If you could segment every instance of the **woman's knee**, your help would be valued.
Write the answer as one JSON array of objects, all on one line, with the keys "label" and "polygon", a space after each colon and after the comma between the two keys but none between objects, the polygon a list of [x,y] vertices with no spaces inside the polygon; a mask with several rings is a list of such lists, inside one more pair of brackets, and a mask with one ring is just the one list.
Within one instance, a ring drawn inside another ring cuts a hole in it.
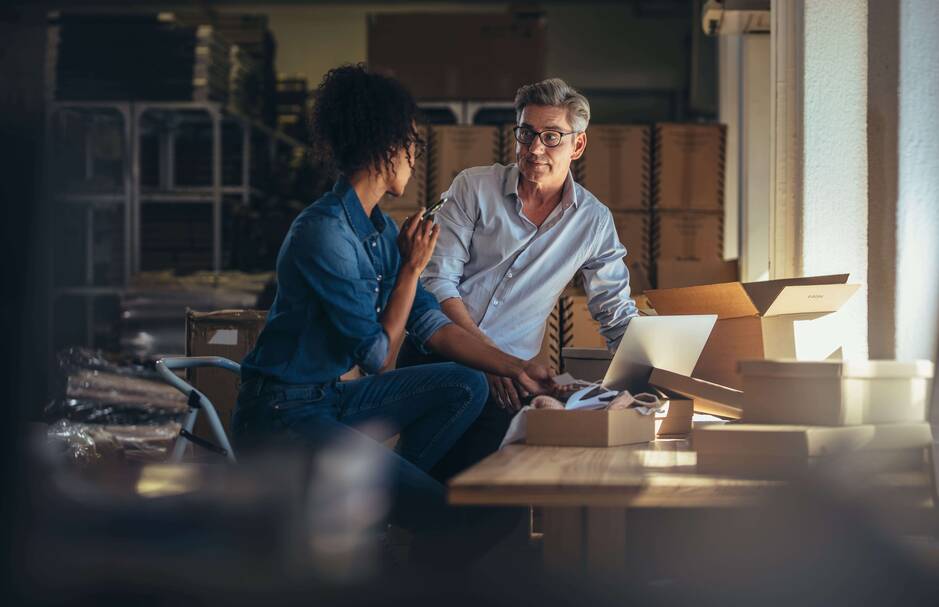
[{"label": "woman's knee", "polygon": [[460,365],[454,365],[456,369],[461,375],[460,380],[460,384],[466,388],[469,393],[467,398],[469,407],[474,413],[474,417],[480,413],[488,399],[489,387],[486,376],[483,372],[465,367]]}]

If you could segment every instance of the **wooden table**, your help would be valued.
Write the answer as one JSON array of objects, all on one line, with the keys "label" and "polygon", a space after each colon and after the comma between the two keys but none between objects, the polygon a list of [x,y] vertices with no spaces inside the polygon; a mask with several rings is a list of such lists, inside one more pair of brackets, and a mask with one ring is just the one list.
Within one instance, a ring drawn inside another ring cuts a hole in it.
[{"label": "wooden table", "polygon": [[586,448],[509,445],[452,479],[449,488],[449,502],[460,505],[511,505],[544,507],[544,554],[546,567],[568,569],[577,562],[583,567],[615,569],[623,566],[626,552],[626,509],[645,508],[713,508],[742,507],[756,503],[781,482],[777,481],[738,479],[695,474],[696,457],[686,440],[657,440],[652,443],[608,448]]}]

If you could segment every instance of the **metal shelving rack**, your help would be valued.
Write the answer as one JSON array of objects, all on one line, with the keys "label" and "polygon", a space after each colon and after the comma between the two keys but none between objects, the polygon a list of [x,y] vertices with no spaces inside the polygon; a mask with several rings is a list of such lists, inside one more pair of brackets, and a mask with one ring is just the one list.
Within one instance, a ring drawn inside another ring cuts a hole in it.
[{"label": "metal shelving rack", "polygon": [[[54,205],[78,205],[84,207],[84,275],[69,285],[56,284],[55,267],[50,269],[55,301],[63,296],[84,296],[86,305],[85,343],[93,346],[95,331],[95,298],[108,295],[120,296],[126,289],[133,274],[141,270],[142,246],[142,208],[144,204],[210,204],[212,208],[212,268],[217,274],[223,267],[222,231],[224,199],[238,198],[243,205],[262,192],[251,184],[251,166],[255,134],[264,142],[271,166],[275,164],[279,146],[306,148],[305,144],[217,102],[87,101],[49,101],[47,106],[46,153],[47,175],[55,175],[56,122],[65,112],[73,112],[83,119],[116,113],[121,118],[122,144],[122,186],[118,191],[100,192],[67,192],[50,189],[49,196]],[[174,126],[199,114],[210,122],[212,155],[211,184],[205,187],[179,186],[175,179],[176,132]],[[95,209],[122,208],[122,240],[123,258],[119,281],[101,285],[95,271]],[[160,130],[158,167],[159,185],[154,189],[142,187],[141,145],[144,118],[161,118],[169,128]],[[222,129],[224,123],[235,123],[241,127],[241,184],[223,186],[223,160]],[[85,179],[94,179],[93,141],[86,131],[85,150]],[[54,300],[49,311],[50,318],[54,318]]]}]

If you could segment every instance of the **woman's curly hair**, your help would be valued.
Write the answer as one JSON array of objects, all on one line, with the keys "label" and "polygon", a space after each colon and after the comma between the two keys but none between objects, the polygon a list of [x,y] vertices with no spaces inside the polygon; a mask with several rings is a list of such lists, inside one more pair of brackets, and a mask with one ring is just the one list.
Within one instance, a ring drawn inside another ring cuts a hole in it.
[{"label": "woman's curly hair", "polygon": [[418,111],[415,101],[405,87],[395,79],[369,72],[363,64],[340,66],[327,72],[314,94],[312,125],[314,142],[323,159],[346,175],[362,169],[386,169],[394,175],[393,159],[398,150],[404,149],[409,163],[413,166],[414,160],[411,154],[411,143],[419,150],[424,144],[415,127]]}]

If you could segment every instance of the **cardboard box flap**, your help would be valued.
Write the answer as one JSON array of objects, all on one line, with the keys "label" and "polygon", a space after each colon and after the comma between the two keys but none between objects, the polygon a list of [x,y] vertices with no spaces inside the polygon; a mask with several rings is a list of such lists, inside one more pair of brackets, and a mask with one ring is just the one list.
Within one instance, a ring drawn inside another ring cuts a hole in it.
[{"label": "cardboard box flap", "polygon": [[885,360],[815,361],[780,360],[745,360],[738,363],[739,371],[743,376],[799,379],[822,378],[892,379],[915,378],[923,378],[928,379],[933,377],[933,363],[928,360],[913,360],[907,361]]},{"label": "cardboard box flap", "polygon": [[847,282],[848,274],[820,276],[745,283],[743,287],[750,299],[756,307],[760,315],[766,315],[769,309],[787,287],[813,285],[842,285]]},{"label": "cardboard box flap", "polygon": [[646,295],[656,312],[660,315],[717,314],[719,319],[755,316],[759,313],[741,282],[729,282],[717,284],[647,291]]},{"label": "cardboard box flap", "polygon": [[806,285],[785,287],[776,299],[762,315],[766,317],[781,316],[791,314],[827,314],[837,311],[861,286],[857,284],[829,284],[825,285]]},{"label": "cardboard box flap", "polygon": [[649,384],[656,387],[679,394],[688,398],[705,400],[739,409],[743,409],[743,392],[696,378],[685,376],[658,368],[654,368],[649,379]]},{"label": "cardboard box flap", "polygon": [[263,310],[255,310],[235,309],[219,310],[207,312],[201,312],[188,309],[187,316],[189,319],[201,322],[217,322],[224,323],[265,319],[267,315],[267,311]]}]

